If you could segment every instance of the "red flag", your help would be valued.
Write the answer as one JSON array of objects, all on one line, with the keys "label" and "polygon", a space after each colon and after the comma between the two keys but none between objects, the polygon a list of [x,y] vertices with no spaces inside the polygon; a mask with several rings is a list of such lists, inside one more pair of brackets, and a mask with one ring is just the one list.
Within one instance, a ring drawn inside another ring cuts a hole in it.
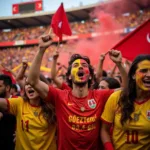
[{"label": "red flag", "polygon": [[12,14],[18,14],[19,12],[19,5],[17,4],[13,4],[12,7]]},{"label": "red flag", "polygon": [[133,61],[134,58],[140,54],[150,54],[150,19],[149,19],[136,29],[128,35],[125,38],[112,48],[113,49],[120,50],[122,52],[122,56],[127,59]]},{"label": "red flag", "polygon": [[40,0],[39,1],[35,1],[35,10],[37,11],[41,11],[43,6],[42,5],[42,1]]},{"label": "red flag", "polygon": [[62,3],[54,15],[53,15],[51,23],[51,27],[53,28],[53,32],[58,36],[60,41],[62,41],[62,35],[65,34],[70,36],[72,34],[68,21],[66,14],[64,10],[63,3]]}]

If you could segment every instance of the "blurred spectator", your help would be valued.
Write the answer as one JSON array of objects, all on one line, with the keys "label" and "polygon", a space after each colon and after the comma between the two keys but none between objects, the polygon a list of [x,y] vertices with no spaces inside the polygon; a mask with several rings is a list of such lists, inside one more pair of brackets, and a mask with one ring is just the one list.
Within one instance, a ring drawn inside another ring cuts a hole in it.
[{"label": "blurred spectator", "polygon": [[[0,37],[0,42],[7,41],[27,40],[29,40],[36,39],[48,30],[49,26],[38,26],[36,27],[22,28],[10,30],[9,32],[0,32],[1,36]],[[116,20],[120,23],[124,25],[125,25],[126,28],[134,28],[138,26],[148,19],[149,17],[150,19],[150,10],[148,9],[144,9],[146,10],[141,10],[134,13],[127,13],[120,16],[115,17]],[[70,24],[72,31],[73,34],[83,34],[88,33],[95,32],[96,27],[99,25],[99,22],[94,19],[95,20],[88,20],[84,21],[84,20],[80,22],[76,22],[70,23]]]}]

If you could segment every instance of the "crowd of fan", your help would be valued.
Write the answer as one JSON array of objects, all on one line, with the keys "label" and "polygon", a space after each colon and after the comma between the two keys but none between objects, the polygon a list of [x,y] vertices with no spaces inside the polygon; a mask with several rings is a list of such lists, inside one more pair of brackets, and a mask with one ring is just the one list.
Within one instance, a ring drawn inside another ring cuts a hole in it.
[{"label": "crowd of fan", "polygon": [[[29,62],[31,62],[32,61],[37,49],[37,46],[31,46],[27,47],[20,47],[6,48],[2,48],[1,47],[0,54],[1,63],[4,64],[7,68],[12,69],[20,65],[23,57],[27,57]],[[49,26],[44,26],[46,27],[36,27],[28,28],[16,29],[11,32],[2,32],[0,37],[0,41],[6,41],[19,40],[36,39],[41,35],[47,30],[48,30]],[[120,22],[121,22],[125,24],[126,22],[126,26],[132,28],[137,26],[143,22],[147,19],[150,18],[150,11],[148,10],[144,10],[146,11],[140,11],[133,14],[126,14],[122,17],[115,18]],[[73,34],[76,34],[94,32],[95,27],[94,29],[93,27],[94,25],[98,25],[98,22],[91,21],[88,21],[80,23],[74,22],[76,23],[71,23],[71,26]],[[54,46],[51,46],[50,49],[47,50],[47,53],[44,57],[42,64],[42,66],[50,68],[51,66],[52,50],[53,52],[56,48],[55,44]],[[71,48],[68,45],[64,44],[62,49],[60,46],[61,51],[62,51],[67,49],[66,47],[68,46],[68,49]]]},{"label": "crowd of fan", "polygon": [[[1,30],[0,42],[7,41],[27,40],[29,40],[36,39],[46,31],[49,29],[49,26],[39,26],[37,27],[23,28],[11,30],[10,32],[2,32]],[[119,23],[123,24],[128,28],[132,28],[136,27],[142,23],[149,18],[150,18],[150,10],[148,9],[149,10],[139,11],[135,13],[127,13],[122,16],[116,18],[116,19]],[[100,23],[96,20],[90,20],[88,21],[74,22],[70,24],[72,31],[73,34],[82,34],[94,32],[96,28],[99,24]]]}]

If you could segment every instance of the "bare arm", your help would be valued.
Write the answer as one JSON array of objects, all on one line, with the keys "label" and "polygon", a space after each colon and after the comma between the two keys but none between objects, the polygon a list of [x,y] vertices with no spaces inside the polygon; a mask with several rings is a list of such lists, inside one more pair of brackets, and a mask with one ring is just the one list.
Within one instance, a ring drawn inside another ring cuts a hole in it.
[{"label": "bare arm", "polygon": [[100,129],[100,134],[103,144],[107,142],[111,142],[110,133],[110,125],[102,122],[101,131]]},{"label": "bare arm", "polygon": [[40,37],[39,42],[39,49],[35,57],[29,70],[29,74],[27,82],[36,90],[37,90],[37,91],[44,100],[47,97],[49,88],[47,84],[39,80],[41,79],[39,79],[40,73],[40,68],[42,60],[44,53],[49,46],[50,46],[52,42],[51,41],[50,35],[48,35]]},{"label": "bare arm", "polygon": [[8,109],[8,105],[6,99],[2,98],[0,98],[0,111],[7,111]]},{"label": "bare arm", "polygon": [[59,56],[59,54],[58,50],[56,50],[53,55],[53,58],[51,70],[51,77],[54,82],[57,86],[59,88],[63,87],[62,86],[62,83],[57,77],[56,64],[57,66],[57,60]]},{"label": "bare arm", "polygon": [[16,80],[20,87],[23,89],[25,84],[24,78],[25,76],[25,72],[28,66],[27,61],[28,60],[24,58],[22,61],[22,67],[21,68],[16,76]]},{"label": "bare arm", "polygon": [[102,141],[104,145],[105,150],[114,150],[113,146],[111,142],[110,134],[110,130],[111,124],[109,125],[110,124],[106,124],[102,122],[101,131],[100,129],[100,134]]},{"label": "bare arm", "polygon": [[99,60],[98,67],[96,73],[96,81],[99,83],[102,77],[103,69],[103,63],[105,58],[105,54],[101,54]]},{"label": "bare arm", "polygon": [[115,65],[112,70],[110,76],[111,77],[113,78],[115,71],[117,66]]},{"label": "bare arm", "polygon": [[120,51],[115,50],[111,50],[109,54],[111,60],[115,63],[119,70],[122,78],[122,86],[125,87],[127,83],[127,77],[128,79],[126,69],[124,67],[122,63],[122,56]]},{"label": "bare arm", "polygon": [[131,66],[132,62],[128,60],[126,60],[125,63],[125,67],[127,72],[128,72]]}]

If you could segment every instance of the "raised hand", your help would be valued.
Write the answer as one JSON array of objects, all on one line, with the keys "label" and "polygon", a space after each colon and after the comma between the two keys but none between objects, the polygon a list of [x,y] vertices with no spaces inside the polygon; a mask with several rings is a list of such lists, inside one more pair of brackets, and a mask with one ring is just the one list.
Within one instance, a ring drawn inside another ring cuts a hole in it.
[{"label": "raised hand", "polygon": [[23,56],[22,61],[23,68],[27,68],[28,66],[28,60],[25,56],[24,58]]},{"label": "raised hand", "polygon": [[105,54],[103,52],[100,56],[99,60],[102,61],[104,61],[105,57]]},{"label": "raised hand", "polygon": [[39,46],[40,50],[45,51],[52,43],[52,39],[50,35],[51,34],[46,34],[48,35],[42,35],[39,39]]},{"label": "raised hand", "polygon": [[112,50],[110,51],[109,52],[109,56],[112,61],[117,64],[117,63],[121,63],[122,61],[122,55],[120,51],[116,50]]},{"label": "raised hand", "polygon": [[58,59],[59,55],[59,51],[57,49],[55,52],[54,50],[53,57],[54,60]]}]

